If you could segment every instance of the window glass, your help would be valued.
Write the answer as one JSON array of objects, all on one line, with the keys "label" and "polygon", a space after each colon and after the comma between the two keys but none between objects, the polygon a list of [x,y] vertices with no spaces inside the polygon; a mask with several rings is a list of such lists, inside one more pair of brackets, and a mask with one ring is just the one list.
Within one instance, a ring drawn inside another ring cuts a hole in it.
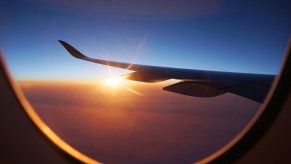
[{"label": "window glass", "polygon": [[[40,1],[26,0],[0,2],[0,45],[14,78],[37,113],[53,131],[76,149],[100,162],[113,163],[191,163],[210,155],[227,144],[244,128],[258,110],[261,103],[233,93],[225,92],[217,96],[193,96],[167,91],[166,87],[189,79],[168,78],[187,75],[173,69],[167,71],[168,77],[156,83],[147,83],[148,78],[165,77],[156,71],[141,82],[127,79],[123,76],[134,71],[106,66],[74,58],[57,40],[64,40],[88,57],[127,63],[147,65],[194,70],[204,70],[272,75],[277,74],[290,35],[291,23],[290,2],[284,1],[273,2],[252,0],[242,1],[201,0],[137,1],[130,0],[120,1],[76,1],[60,0]],[[209,75],[204,82],[214,81],[214,77]],[[231,80],[227,87],[238,85]],[[192,77],[192,82],[202,83]],[[186,87],[183,92],[193,92]]]}]

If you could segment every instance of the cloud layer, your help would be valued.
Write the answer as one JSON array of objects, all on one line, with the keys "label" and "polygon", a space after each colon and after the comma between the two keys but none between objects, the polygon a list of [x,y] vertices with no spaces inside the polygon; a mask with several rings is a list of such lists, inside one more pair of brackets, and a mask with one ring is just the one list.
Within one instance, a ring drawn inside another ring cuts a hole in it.
[{"label": "cloud layer", "polygon": [[123,84],[143,94],[144,96],[137,95],[123,88],[115,89],[109,88],[99,83],[57,82],[21,82],[20,85],[32,105],[46,123],[59,135],[67,142],[77,149],[101,162],[110,163],[190,163],[200,159],[214,152],[226,144],[234,137],[238,134],[251,118],[260,105],[234,95],[228,94],[214,98],[197,98],[180,95],[164,91],[160,88],[167,83],[156,84],[130,83]]}]

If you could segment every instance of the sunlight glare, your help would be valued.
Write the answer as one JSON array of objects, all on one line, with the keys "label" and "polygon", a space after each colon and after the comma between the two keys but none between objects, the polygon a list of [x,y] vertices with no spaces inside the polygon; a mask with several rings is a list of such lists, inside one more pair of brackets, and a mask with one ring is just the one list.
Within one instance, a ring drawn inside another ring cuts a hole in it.
[{"label": "sunlight glare", "polygon": [[116,77],[118,78],[112,77],[107,80],[106,81],[106,85],[114,88],[120,86],[121,82],[122,84],[123,78],[121,77]]}]

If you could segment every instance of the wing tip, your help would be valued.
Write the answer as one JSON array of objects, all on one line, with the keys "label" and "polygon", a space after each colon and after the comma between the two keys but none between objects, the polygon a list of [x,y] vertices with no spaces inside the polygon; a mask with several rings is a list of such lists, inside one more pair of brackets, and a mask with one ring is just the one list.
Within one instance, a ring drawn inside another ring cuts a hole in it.
[{"label": "wing tip", "polygon": [[77,58],[82,59],[86,58],[88,57],[84,55],[72,46],[66,42],[62,40],[58,40],[69,53],[73,56]]}]

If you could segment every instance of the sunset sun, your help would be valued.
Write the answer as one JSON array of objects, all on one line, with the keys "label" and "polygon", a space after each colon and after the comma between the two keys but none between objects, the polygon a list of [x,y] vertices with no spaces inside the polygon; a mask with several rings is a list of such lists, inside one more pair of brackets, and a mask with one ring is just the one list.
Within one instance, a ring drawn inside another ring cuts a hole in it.
[{"label": "sunset sun", "polygon": [[127,79],[124,77],[111,77],[107,79],[104,82],[105,86],[109,87],[110,88],[115,91],[122,89],[120,90],[126,90],[139,96],[144,96],[143,94],[128,86],[125,85],[129,83],[126,83],[124,79]]},{"label": "sunset sun", "polygon": [[108,79],[107,79],[105,83],[106,83],[106,85],[114,88],[120,86],[122,84],[123,78],[121,77],[112,77]]}]

